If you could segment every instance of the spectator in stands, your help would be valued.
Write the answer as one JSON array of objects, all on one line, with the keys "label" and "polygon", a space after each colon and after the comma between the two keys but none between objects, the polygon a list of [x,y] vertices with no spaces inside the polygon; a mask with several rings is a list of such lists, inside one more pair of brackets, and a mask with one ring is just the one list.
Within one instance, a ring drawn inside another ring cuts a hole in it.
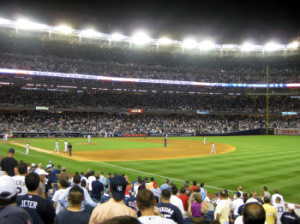
[{"label": "spectator in stands", "polygon": [[110,185],[110,181],[112,177],[111,173],[109,172],[107,176],[104,181],[104,185],[103,183],[104,187],[104,190],[106,194],[110,194],[109,189]]},{"label": "spectator in stands", "polygon": [[175,223],[172,219],[163,218],[162,214],[160,213],[158,209],[155,209],[155,200],[154,195],[151,191],[144,189],[140,190],[137,196],[137,204],[138,208],[141,212],[141,216],[138,218],[141,223],[149,224],[152,223],[170,224]]},{"label": "spectator in stands", "polygon": [[87,179],[87,184],[89,193],[91,193],[92,189],[92,183],[95,179],[96,181],[95,172],[94,170],[91,170],[91,172],[88,178]]},{"label": "spectator in stands", "polygon": [[57,215],[62,209],[63,211],[63,208],[61,204],[60,205],[59,200],[61,196],[62,195],[63,195],[67,187],[68,189],[69,185],[69,184],[65,178],[61,178],[58,183],[58,190],[56,191],[55,192],[52,198],[53,204],[53,206],[55,209]]},{"label": "spectator in stands", "polygon": [[220,201],[217,205],[217,206],[214,213],[214,218],[219,221],[220,221],[221,224],[224,224],[229,222],[230,212],[230,203],[228,199],[228,191],[226,190],[221,190],[219,193]]},{"label": "spectator in stands", "polygon": [[40,180],[40,178],[38,174],[34,172],[31,172],[26,175],[25,179],[25,183],[28,190],[28,193],[24,195],[20,196],[17,197],[17,203],[20,207],[24,208],[28,208],[33,210],[38,214],[45,224],[53,224],[55,219],[55,211],[53,207],[50,202],[43,198],[38,195]]},{"label": "spectator in stands", "polygon": [[281,203],[284,204],[285,204],[284,201],[283,196],[279,194],[279,191],[280,190],[276,189],[275,188],[274,193],[271,198],[271,205],[272,203],[273,207],[276,202],[276,198],[279,197],[281,198]]},{"label": "spectator in stands", "polygon": [[158,207],[161,214],[166,218],[172,219],[173,220],[179,224],[181,224],[184,222],[183,217],[181,212],[177,206],[171,204],[170,202],[171,192],[167,189],[163,189],[165,190],[162,190],[161,198],[161,202],[157,204],[157,208]]},{"label": "spectator in stands", "polygon": [[236,219],[239,215],[238,210],[240,206],[244,204],[243,198],[242,200],[241,198],[241,194],[242,193],[238,192],[236,194],[236,199],[233,200],[231,206],[231,211],[233,215],[232,214],[233,219]]},{"label": "spectator in stands", "polygon": [[128,215],[137,218],[137,215],[135,211],[125,205],[124,202],[126,187],[127,183],[125,178],[121,176],[117,175],[110,179],[110,191],[112,198],[111,198],[106,202],[102,204],[99,204],[93,211],[91,215],[90,222],[89,221],[90,224],[99,223],[116,216]]},{"label": "spectator in stands", "polygon": [[271,202],[269,197],[265,196],[264,198],[264,202],[263,207],[265,209],[266,215],[266,220],[267,224],[276,224],[277,219],[277,215],[275,207],[271,205]]},{"label": "spectator in stands", "polygon": [[23,209],[17,206],[16,205],[17,191],[17,187],[13,178],[9,176],[5,175],[4,175],[0,177],[0,222],[3,223],[20,223],[33,224],[33,221],[28,213]]},{"label": "spectator in stands", "polygon": [[88,213],[81,211],[81,205],[84,199],[84,193],[82,188],[77,185],[74,185],[69,191],[68,199],[69,203],[69,207],[68,208],[61,211],[60,211],[56,217],[56,224],[74,223],[79,224],[88,224],[89,222],[90,216]]},{"label": "spectator in stands", "polygon": [[275,200],[275,204],[273,205],[275,208],[277,215],[277,220],[276,224],[280,224],[281,222],[280,220],[282,215],[285,210],[285,204],[283,203],[282,202],[280,197],[277,197]]},{"label": "spectator in stands", "polygon": [[204,221],[204,215],[207,210],[207,208],[206,204],[203,203],[202,198],[200,194],[194,194],[192,197],[192,201],[189,205],[188,208],[188,215],[191,219],[193,223],[203,223]]},{"label": "spectator in stands", "polygon": [[245,205],[243,211],[243,223],[246,224],[265,224],[266,214],[266,213],[263,207],[258,203],[249,203]]},{"label": "spectator in stands", "polygon": [[288,211],[284,212],[282,215],[280,220],[282,224],[299,224],[300,222],[299,216],[295,213],[295,205],[293,204],[288,204],[287,209],[288,207]]},{"label": "spectator in stands", "polygon": [[168,177],[165,181],[165,183],[160,186],[160,188],[162,191],[166,189],[170,190],[169,180]]},{"label": "spectator in stands", "polygon": [[200,183],[200,191],[203,203],[205,201],[206,195],[205,185],[202,181],[202,183]]},{"label": "spectator in stands", "polygon": [[34,172],[38,174],[40,179],[39,189],[38,191],[38,195],[45,199],[47,198],[46,191],[46,187],[44,183],[45,181],[45,176],[49,174],[44,170],[40,168],[36,168]]},{"label": "spectator in stands", "polygon": [[60,179],[65,179],[68,183],[69,181],[69,175],[67,174],[66,167],[63,167],[60,174],[58,174],[58,181],[59,183]]},{"label": "spectator in stands", "polygon": [[268,187],[267,186],[263,186],[263,189],[264,197],[268,197],[271,201],[271,195],[268,191]]},{"label": "spectator in stands", "polygon": [[19,196],[27,194],[27,189],[25,183],[25,176],[26,176],[28,171],[27,164],[22,161],[20,161],[17,168],[18,170],[18,175],[13,176],[13,178],[15,181],[17,186],[18,194]]},{"label": "spectator in stands", "polygon": [[18,171],[17,170],[18,163],[16,159],[13,158],[15,151],[15,149],[14,148],[10,148],[8,151],[8,156],[2,159],[0,163],[1,168],[7,175],[12,176],[16,175]]},{"label": "spectator in stands", "polygon": [[147,184],[146,189],[151,191],[153,189],[154,177],[150,177],[150,182]]},{"label": "spectator in stands", "polygon": [[96,202],[100,202],[101,198],[101,196],[103,193],[104,189],[103,184],[99,181],[100,177],[98,173],[95,177],[95,179],[91,184],[91,194],[90,194],[92,199]]},{"label": "spectator in stands", "polygon": [[180,195],[179,193],[178,198],[180,198],[183,204],[184,210],[185,211],[187,211],[188,207],[188,202],[189,198],[186,194],[186,188],[184,187],[183,186],[180,190]]},{"label": "spectator in stands", "polygon": [[190,193],[191,192],[192,193],[196,190],[197,191],[198,190],[197,181],[195,180],[194,179],[191,186],[189,186]]},{"label": "spectator in stands", "polygon": [[[80,186],[80,176],[78,173],[74,175],[73,180],[73,184],[76,185],[77,185],[83,189],[84,193],[84,200],[82,204],[81,205],[81,210],[83,211],[85,209],[85,205],[87,205],[93,208],[97,206],[97,203],[92,200],[86,188]],[[69,205],[67,198],[69,194],[71,187],[68,187],[64,192],[60,198],[59,197],[59,201],[66,209]]]},{"label": "spectator in stands", "polygon": [[179,209],[184,217],[185,214],[185,210],[184,209],[182,200],[178,197],[177,198],[178,188],[175,186],[174,185],[171,189],[171,192],[170,203],[174,205],[179,208]]}]

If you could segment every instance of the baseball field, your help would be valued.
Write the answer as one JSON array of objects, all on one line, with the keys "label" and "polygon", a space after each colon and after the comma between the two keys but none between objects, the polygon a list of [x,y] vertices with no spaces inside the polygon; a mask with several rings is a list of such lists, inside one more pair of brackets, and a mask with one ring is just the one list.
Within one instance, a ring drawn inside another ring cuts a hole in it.
[{"label": "baseball field", "polygon": [[[169,137],[167,147],[163,147],[164,139],[159,137],[153,138],[92,138],[89,144],[86,138],[65,138],[56,139],[59,141],[60,153],[54,153],[55,139],[51,138],[11,139],[6,142],[1,141],[0,148],[0,157],[7,156],[8,149],[13,146],[16,150],[15,158],[30,163],[42,163],[45,167],[50,160],[56,165],[66,166],[69,173],[93,170],[97,173],[102,171],[128,175],[131,181],[139,176],[153,178],[161,185],[167,177],[181,188],[185,180],[204,182],[209,193],[214,193],[222,189],[229,189],[232,195],[239,185],[243,186],[245,192],[249,192],[253,189],[260,194],[265,184],[272,194],[277,187],[287,202],[300,203],[300,136],[244,136],[232,137],[206,137],[207,144],[203,144],[203,137]],[[63,152],[63,144],[65,140],[72,143],[73,147],[72,157]],[[215,143],[217,155],[210,155],[212,141]],[[28,141],[30,146],[29,156],[25,155],[25,145]]]}]

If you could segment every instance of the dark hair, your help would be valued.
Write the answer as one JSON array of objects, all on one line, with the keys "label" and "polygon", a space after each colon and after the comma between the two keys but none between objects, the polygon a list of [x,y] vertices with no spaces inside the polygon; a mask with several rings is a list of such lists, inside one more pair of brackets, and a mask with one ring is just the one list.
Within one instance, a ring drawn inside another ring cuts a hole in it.
[{"label": "dark hair", "polygon": [[28,174],[25,177],[25,184],[29,192],[30,191],[34,191],[39,187],[40,179],[39,175],[34,172],[32,172]]},{"label": "dark hair", "polygon": [[171,196],[171,194],[169,190],[168,189],[164,189],[161,194],[162,198],[165,199],[169,200]]},{"label": "dark hair", "polygon": [[196,193],[192,195],[193,199],[196,199],[194,200],[200,204],[202,203],[202,197],[197,193]]},{"label": "dark hair", "polygon": [[79,184],[80,182],[81,177],[80,176],[79,174],[75,174],[73,178],[73,182],[76,184]]},{"label": "dark hair", "polygon": [[226,197],[224,198],[228,197],[228,191],[224,189],[225,190],[221,190],[220,193],[221,198],[222,197]]},{"label": "dark hair", "polygon": [[87,185],[86,180],[84,179],[82,179],[80,183],[80,184],[82,187],[86,187]]},{"label": "dark hair", "polygon": [[204,185],[204,183],[202,183],[201,182],[200,187],[203,187]]},{"label": "dark hair", "polygon": [[258,203],[249,203],[245,205],[243,209],[243,214],[244,224],[263,224],[265,223],[266,213],[263,207]]},{"label": "dark hair", "polygon": [[264,199],[264,203],[270,203],[270,198],[265,196]]},{"label": "dark hair", "polygon": [[268,187],[267,186],[263,186],[263,188],[266,192],[268,189]]},{"label": "dark hair", "polygon": [[154,182],[152,181],[154,181],[154,177],[150,177],[150,181]]},{"label": "dark hair", "polygon": [[4,207],[9,205],[15,203],[17,198],[17,194],[12,197],[8,199],[0,199],[0,206],[3,206]]},{"label": "dark hair", "polygon": [[193,180],[192,184],[195,185],[197,185],[197,181],[195,180]]},{"label": "dark hair", "polygon": [[81,203],[84,199],[84,192],[82,188],[77,185],[74,185],[70,190],[69,192],[68,201],[70,201],[71,204],[76,205],[81,204]]},{"label": "dark hair", "polygon": [[18,164],[18,168],[17,166],[19,174],[26,174],[27,172],[27,164],[22,161],[21,160]]},{"label": "dark hair", "polygon": [[185,187],[183,187],[180,189],[180,193],[184,194],[186,191]]},{"label": "dark hair", "polygon": [[59,181],[60,185],[64,188],[70,187],[69,186],[69,184],[67,180],[63,178],[62,177]]},{"label": "dark hair", "polygon": [[138,219],[131,216],[116,216],[118,217],[114,217],[106,220],[100,223],[101,224],[140,224],[140,223]]},{"label": "dark hair", "polygon": [[154,195],[150,190],[142,189],[143,190],[139,190],[136,199],[138,207],[140,210],[144,210],[146,208],[150,208],[154,206],[155,204],[155,200]]},{"label": "dark hair", "polygon": [[176,195],[178,192],[178,188],[175,186],[174,185],[171,189],[173,195]]}]

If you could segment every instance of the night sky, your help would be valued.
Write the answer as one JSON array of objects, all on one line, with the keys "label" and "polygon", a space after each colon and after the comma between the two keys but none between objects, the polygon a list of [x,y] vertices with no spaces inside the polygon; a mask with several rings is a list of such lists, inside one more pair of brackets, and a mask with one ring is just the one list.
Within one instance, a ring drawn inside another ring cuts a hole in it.
[{"label": "night sky", "polygon": [[23,16],[37,22],[44,23],[55,26],[64,23],[69,25],[75,29],[80,29],[93,28],[98,31],[110,34],[117,31],[125,35],[131,36],[136,29],[144,29],[151,37],[156,38],[163,36],[167,36],[172,39],[182,40],[188,37],[200,41],[208,38],[217,43],[232,43],[241,44],[245,41],[251,41],[257,44],[263,44],[271,40],[286,44],[296,39],[300,34],[299,4],[298,1],[281,1],[280,4],[273,1],[217,1],[213,0],[209,1],[182,1],[166,1],[162,0],[158,1],[109,1],[59,1],[33,0],[11,1],[0,0],[0,17],[14,20],[19,16]]}]

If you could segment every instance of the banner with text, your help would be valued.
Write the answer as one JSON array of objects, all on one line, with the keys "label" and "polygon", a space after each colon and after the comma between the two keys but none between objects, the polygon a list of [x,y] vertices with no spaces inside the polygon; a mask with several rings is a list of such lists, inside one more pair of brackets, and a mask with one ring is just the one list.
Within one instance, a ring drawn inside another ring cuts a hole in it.
[{"label": "banner with text", "polygon": [[274,130],[274,134],[277,135],[300,135],[300,129],[294,128],[275,128]]}]

